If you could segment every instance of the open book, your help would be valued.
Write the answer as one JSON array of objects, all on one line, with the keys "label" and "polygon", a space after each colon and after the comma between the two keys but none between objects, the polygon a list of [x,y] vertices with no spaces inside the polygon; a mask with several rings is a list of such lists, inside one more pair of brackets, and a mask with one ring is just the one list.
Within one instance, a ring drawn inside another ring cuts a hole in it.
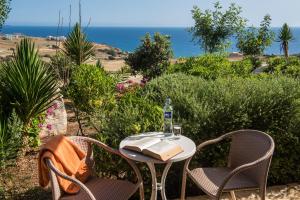
[{"label": "open book", "polygon": [[182,147],[174,142],[170,141],[163,140],[162,142],[160,138],[156,138],[146,137],[133,142],[124,146],[123,148],[143,153],[144,154],[150,156],[159,160],[165,161],[175,156],[183,151]]}]

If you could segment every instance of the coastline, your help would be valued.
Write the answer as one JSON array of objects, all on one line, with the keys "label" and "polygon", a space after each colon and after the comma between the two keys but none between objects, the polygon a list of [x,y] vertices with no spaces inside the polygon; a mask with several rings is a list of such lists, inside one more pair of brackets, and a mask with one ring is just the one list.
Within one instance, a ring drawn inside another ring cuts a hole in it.
[{"label": "coastline", "polygon": [[[50,40],[46,38],[42,37],[38,37],[26,36],[17,35],[9,39],[3,35],[0,38],[0,60],[5,60],[11,57],[16,46],[24,36],[25,37],[29,38],[35,42],[35,44],[39,51],[39,54],[45,62],[50,62],[50,58],[55,55],[58,50],[62,48],[62,42],[60,41]],[[99,59],[107,71],[117,71],[121,69],[125,64],[124,58],[127,56],[127,53],[122,51],[121,49],[104,44],[94,43],[95,47],[95,56],[86,63],[91,64],[95,64]]]}]

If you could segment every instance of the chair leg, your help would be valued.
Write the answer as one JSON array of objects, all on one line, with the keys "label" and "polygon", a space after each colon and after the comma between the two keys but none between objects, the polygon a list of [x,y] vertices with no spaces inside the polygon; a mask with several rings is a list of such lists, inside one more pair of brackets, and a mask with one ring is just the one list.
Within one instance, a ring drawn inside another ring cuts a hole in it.
[{"label": "chair leg", "polygon": [[181,196],[180,200],[184,200],[185,198],[186,183],[187,179],[187,173],[185,169],[183,172],[182,182],[181,195]]},{"label": "chair leg", "polygon": [[140,200],[145,200],[144,193],[144,189],[143,184],[142,182],[139,188]]},{"label": "chair leg", "polygon": [[264,188],[262,189],[260,189],[259,192],[261,200],[265,200],[266,198],[266,189]]},{"label": "chair leg", "polygon": [[236,200],[235,192],[233,191],[234,190],[230,191],[230,193],[232,200]]}]

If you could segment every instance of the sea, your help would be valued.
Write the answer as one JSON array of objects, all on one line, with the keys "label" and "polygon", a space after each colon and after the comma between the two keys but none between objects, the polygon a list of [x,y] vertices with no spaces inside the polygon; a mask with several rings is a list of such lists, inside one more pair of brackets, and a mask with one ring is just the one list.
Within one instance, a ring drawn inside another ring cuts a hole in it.
[{"label": "sea", "polygon": [[[183,57],[187,57],[200,55],[204,53],[201,49],[199,45],[192,41],[192,34],[188,31],[189,27],[86,27],[84,30],[89,40],[93,42],[105,44],[122,49],[124,51],[132,52],[137,48],[140,43],[140,41],[146,33],[154,34],[156,32],[170,36],[174,55],[176,58]],[[41,26],[15,26],[5,25],[0,32],[2,34],[9,34],[20,33],[29,36],[39,37],[56,36],[67,36],[70,30],[69,27]],[[290,44],[290,53],[295,54],[300,53],[300,27],[293,27],[292,29],[294,37]],[[271,46],[266,49],[265,54],[272,55],[272,54],[277,55],[282,54],[279,42],[275,41]],[[238,52],[235,38],[231,38],[231,46],[226,50],[229,52]],[[275,27],[271,29],[278,35],[280,28]]]}]

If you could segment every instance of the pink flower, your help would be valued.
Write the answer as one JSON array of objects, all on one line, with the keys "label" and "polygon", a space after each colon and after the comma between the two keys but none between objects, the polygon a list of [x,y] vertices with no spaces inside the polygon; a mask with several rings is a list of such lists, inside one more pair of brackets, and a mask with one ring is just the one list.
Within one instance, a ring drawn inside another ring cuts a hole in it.
[{"label": "pink flower", "polygon": [[125,85],[122,83],[118,83],[116,87],[119,92],[123,91],[125,89]]},{"label": "pink flower", "polygon": [[43,127],[43,124],[39,124],[38,127],[41,128]]},{"label": "pink flower", "polygon": [[47,109],[47,116],[50,115],[52,115],[54,111],[55,110],[51,107]]},{"label": "pink flower", "polygon": [[58,108],[58,104],[56,103],[54,103],[52,107],[54,108],[54,110]]},{"label": "pink flower", "polygon": [[49,130],[52,130],[52,125],[51,124],[47,124],[46,128]]}]

